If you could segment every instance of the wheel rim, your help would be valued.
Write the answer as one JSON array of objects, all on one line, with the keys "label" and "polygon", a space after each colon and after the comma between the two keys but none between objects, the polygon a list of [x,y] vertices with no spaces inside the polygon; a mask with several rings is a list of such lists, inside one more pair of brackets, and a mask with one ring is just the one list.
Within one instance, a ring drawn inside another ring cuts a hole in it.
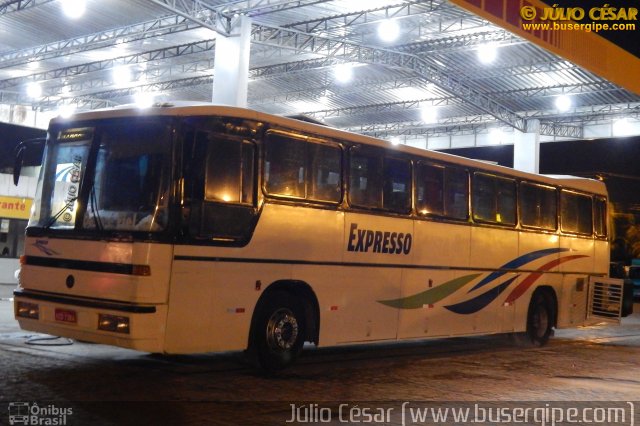
[{"label": "wheel rim", "polygon": [[298,322],[294,314],[290,309],[282,308],[274,312],[268,320],[266,333],[267,335],[267,343],[270,349],[278,352],[282,352],[290,350],[293,348],[298,338],[299,330]]},{"label": "wheel rim", "polygon": [[533,330],[533,334],[535,338],[543,338],[547,332],[549,325],[549,316],[546,308],[542,305],[538,305],[533,315],[532,322]]}]

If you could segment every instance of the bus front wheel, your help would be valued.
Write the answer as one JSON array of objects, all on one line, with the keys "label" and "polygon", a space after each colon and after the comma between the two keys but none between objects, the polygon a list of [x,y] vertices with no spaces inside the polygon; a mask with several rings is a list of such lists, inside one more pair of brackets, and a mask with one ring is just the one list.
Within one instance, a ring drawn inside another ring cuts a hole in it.
[{"label": "bus front wheel", "polygon": [[305,338],[305,317],[302,305],[295,297],[286,292],[276,292],[268,298],[258,311],[251,343],[253,352],[257,358],[260,367],[268,371],[280,370],[293,362],[301,352]]}]

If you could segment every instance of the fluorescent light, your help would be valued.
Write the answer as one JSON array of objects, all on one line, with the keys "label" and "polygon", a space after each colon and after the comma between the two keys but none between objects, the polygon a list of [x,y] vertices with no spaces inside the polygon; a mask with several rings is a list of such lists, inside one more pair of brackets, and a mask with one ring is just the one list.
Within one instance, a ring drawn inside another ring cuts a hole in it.
[{"label": "fluorescent light", "polygon": [[556,98],[555,103],[556,108],[561,112],[565,112],[571,109],[572,105],[572,101],[570,97],[566,95],[561,95]]},{"label": "fluorescent light", "polygon": [[399,145],[401,142],[399,137],[392,137],[390,140],[390,142],[394,145]]},{"label": "fluorescent light", "polygon": [[479,61],[484,64],[489,64],[493,62],[497,57],[497,46],[494,44],[485,44],[478,47],[477,52],[477,56]]},{"label": "fluorescent light", "polygon": [[62,9],[65,15],[69,18],[73,19],[77,19],[81,17],[85,13],[86,7],[86,0],[61,0]]},{"label": "fluorescent light", "polygon": [[391,19],[387,19],[380,22],[377,30],[378,36],[382,41],[387,42],[393,42],[399,37],[400,33],[400,28],[396,20]]},{"label": "fluorescent light", "polygon": [[347,83],[352,79],[353,75],[353,65],[348,63],[344,64],[339,64],[334,67],[334,76],[338,82],[343,83]]},{"label": "fluorescent light", "polygon": [[34,83],[29,83],[26,90],[27,92],[27,96],[34,99],[42,96],[42,89],[39,83],[38,83],[32,82]]}]

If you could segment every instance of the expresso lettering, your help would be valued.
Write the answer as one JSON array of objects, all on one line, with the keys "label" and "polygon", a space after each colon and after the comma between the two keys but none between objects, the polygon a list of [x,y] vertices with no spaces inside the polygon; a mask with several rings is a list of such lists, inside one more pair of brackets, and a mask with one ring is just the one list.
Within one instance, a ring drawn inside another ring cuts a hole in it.
[{"label": "expresso lettering", "polygon": [[369,253],[367,252],[390,254],[409,254],[412,246],[412,235],[409,233],[403,233],[384,231],[378,231],[363,229],[358,229],[357,223],[351,223],[347,250],[353,252],[360,252]]}]

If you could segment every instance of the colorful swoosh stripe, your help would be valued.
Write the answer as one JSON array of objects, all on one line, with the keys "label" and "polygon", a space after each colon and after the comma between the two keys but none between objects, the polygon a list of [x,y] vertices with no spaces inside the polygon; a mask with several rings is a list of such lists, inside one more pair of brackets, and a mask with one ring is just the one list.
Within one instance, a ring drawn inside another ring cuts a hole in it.
[{"label": "colorful swoosh stripe", "polygon": [[379,301],[379,303],[392,307],[402,309],[415,309],[422,308],[426,305],[431,305],[445,298],[455,292],[474,279],[480,276],[482,274],[473,274],[457,278],[425,291],[408,297],[390,300]]},{"label": "colorful swoosh stripe", "polygon": [[489,304],[505,291],[507,287],[520,276],[516,275],[498,286],[493,288],[474,298],[454,305],[445,306],[446,309],[459,314],[471,314],[476,312],[487,306]]},{"label": "colorful swoosh stripe", "polygon": [[580,258],[589,257],[584,255],[574,255],[556,259],[540,267],[537,271],[532,273],[519,284],[509,295],[505,301],[505,303],[512,303],[524,294],[532,284],[540,278],[544,274],[541,272],[547,271],[563,263]]},{"label": "colorful swoosh stripe", "polygon": [[[567,248],[553,248],[551,249],[544,249],[528,253],[502,265],[497,269],[514,269],[524,265],[545,256],[570,250]],[[484,286],[485,285],[504,275],[508,271],[497,271],[490,274],[467,292],[470,292]]]},{"label": "colorful swoosh stripe", "polygon": [[[398,309],[418,309],[427,306],[432,306],[457,292],[483,274],[477,273],[464,276],[448,281],[438,286],[410,296],[396,299],[377,301],[381,304]],[[443,307],[452,312],[464,315],[472,314],[481,310],[499,297],[512,284],[523,275],[519,274],[508,279],[502,283],[470,299],[451,305],[447,305]],[[504,303],[511,304],[519,298],[546,272],[566,262],[587,257],[586,255],[570,255],[551,260],[526,276],[509,294]],[[554,248],[535,251],[526,254],[510,261],[499,267],[503,269],[515,269],[546,256],[569,251],[569,248]],[[466,292],[466,294],[492,283],[505,275],[514,271],[505,270],[492,272]]]}]

